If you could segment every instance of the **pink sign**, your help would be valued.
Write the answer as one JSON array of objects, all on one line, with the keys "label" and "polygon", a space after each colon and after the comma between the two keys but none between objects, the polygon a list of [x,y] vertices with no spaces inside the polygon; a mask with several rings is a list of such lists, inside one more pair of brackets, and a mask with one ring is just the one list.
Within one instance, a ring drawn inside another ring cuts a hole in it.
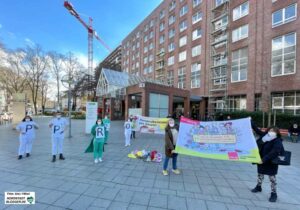
[{"label": "pink sign", "polygon": [[228,152],[229,161],[230,160],[238,160],[239,159],[238,154],[237,152]]},{"label": "pink sign", "polygon": [[197,121],[186,118],[185,117],[181,117],[180,120],[180,122],[189,124],[194,125],[200,124],[198,123],[201,121]]}]

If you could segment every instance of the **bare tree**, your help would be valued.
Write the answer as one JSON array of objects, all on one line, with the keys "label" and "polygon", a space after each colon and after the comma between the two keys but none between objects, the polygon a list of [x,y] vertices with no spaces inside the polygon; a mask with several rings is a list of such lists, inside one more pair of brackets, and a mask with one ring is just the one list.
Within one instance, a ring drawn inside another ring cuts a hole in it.
[{"label": "bare tree", "polygon": [[60,82],[62,74],[62,73],[64,70],[64,64],[65,56],[56,52],[49,52],[48,55],[50,59],[50,63],[52,75],[53,75],[56,81],[57,93],[57,103],[60,109],[61,109],[60,94]]},{"label": "bare tree", "polygon": [[81,69],[82,71],[82,66],[79,62],[77,57],[75,57],[75,56],[72,52],[68,52],[64,59],[65,71],[68,76],[69,77],[75,79],[77,78],[80,73]]},{"label": "bare tree", "polygon": [[25,57],[25,53],[20,50],[16,51],[14,51],[8,52],[4,58],[3,59],[3,63],[4,63],[0,68],[0,83],[2,83],[5,87],[7,92],[11,95],[14,93],[22,93],[26,87],[27,83],[27,80],[25,75],[25,71],[23,63]]},{"label": "bare tree", "polygon": [[35,114],[37,114],[37,106],[38,96],[42,83],[46,71],[49,66],[49,62],[44,52],[39,45],[37,45],[32,47],[28,46],[25,51],[24,65],[27,78],[27,83],[31,91],[33,105],[34,105]]},{"label": "bare tree", "polygon": [[40,90],[41,96],[42,114],[43,113],[44,113],[46,103],[47,103],[49,88],[49,83],[48,78],[50,77],[45,76],[42,81],[41,84]]},{"label": "bare tree", "polygon": [[[68,80],[72,81],[72,87],[80,79],[82,75],[82,71],[83,67],[82,66],[72,52],[70,52],[65,56],[64,63],[65,67],[66,77]],[[76,105],[77,93],[73,91],[71,91],[71,96],[69,97],[73,97],[73,110],[77,107],[75,107]],[[69,110],[69,107],[68,108]]]}]

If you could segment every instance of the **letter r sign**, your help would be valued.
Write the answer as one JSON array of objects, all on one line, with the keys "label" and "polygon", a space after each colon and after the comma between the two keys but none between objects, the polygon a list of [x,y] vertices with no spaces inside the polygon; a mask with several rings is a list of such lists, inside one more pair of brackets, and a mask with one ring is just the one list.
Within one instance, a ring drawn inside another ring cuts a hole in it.
[{"label": "letter r sign", "polygon": [[105,127],[97,127],[96,130],[96,138],[104,138],[105,137],[104,128]]}]

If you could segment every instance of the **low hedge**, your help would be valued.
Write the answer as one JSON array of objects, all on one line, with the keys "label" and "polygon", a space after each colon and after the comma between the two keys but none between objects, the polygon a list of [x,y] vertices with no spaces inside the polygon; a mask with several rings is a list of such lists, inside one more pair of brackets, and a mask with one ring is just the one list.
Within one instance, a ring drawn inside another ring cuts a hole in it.
[{"label": "low hedge", "polygon": [[[220,112],[215,115],[216,120],[222,120],[222,117],[225,121],[228,115],[233,119],[237,119],[242,118],[251,117],[257,126],[262,127],[263,127],[263,112],[259,111],[254,112],[244,111],[236,111],[234,112]],[[280,128],[283,129],[287,129],[295,122],[299,124],[300,122],[300,116],[282,113],[276,113],[276,121],[275,125]],[[265,112],[264,117],[264,127],[268,127],[268,113]],[[271,125],[275,124],[274,123],[274,117],[275,113],[271,113]]]},{"label": "low hedge", "polygon": [[81,120],[86,119],[86,118],[85,114],[81,114],[83,115],[72,115],[72,119],[77,119]]}]

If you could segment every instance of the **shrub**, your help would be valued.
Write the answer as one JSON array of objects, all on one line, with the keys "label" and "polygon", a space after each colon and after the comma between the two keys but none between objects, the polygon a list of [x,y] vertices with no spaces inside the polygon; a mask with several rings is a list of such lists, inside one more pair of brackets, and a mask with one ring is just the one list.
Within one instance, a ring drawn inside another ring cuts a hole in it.
[{"label": "shrub", "polygon": [[[263,112],[261,111],[252,112],[248,111],[237,111],[233,112],[217,112],[215,116],[216,120],[218,120],[222,118],[222,113],[225,120],[228,115],[230,115],[232,120],[233,119],[237,119],[242,118],[251,117],[255,124],[260,127],[263,127]],[[280,128],[283,129],[287,129],[289,128],[291,124],[295,122],[299,124],[300,122],[300,116],[282,113],[271,113],[271,125],[275,124],[274,123],[274,115],[276,115],[276,121],[275,125]],[[268,113],[264,113],[264,127],[268,127]]]}]

